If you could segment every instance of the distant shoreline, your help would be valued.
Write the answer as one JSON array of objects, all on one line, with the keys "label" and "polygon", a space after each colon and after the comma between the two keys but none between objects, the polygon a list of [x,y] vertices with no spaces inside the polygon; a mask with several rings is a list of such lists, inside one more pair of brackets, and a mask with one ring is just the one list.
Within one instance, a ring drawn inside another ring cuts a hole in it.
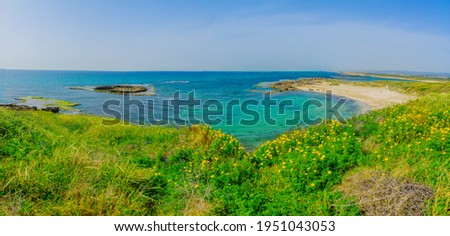
[{"label": "distant shoreline", "polygon": [[341,72],[340,74],[349,76],[358,77],[362,77],[364,76],[377,78],[388,79],[393,79],[411,81],[416,81],[434,83],[438,83],[449,79],[448,77],[444,76],[422,76],[410,75],[390,74],[369,73],[363,72]]}]

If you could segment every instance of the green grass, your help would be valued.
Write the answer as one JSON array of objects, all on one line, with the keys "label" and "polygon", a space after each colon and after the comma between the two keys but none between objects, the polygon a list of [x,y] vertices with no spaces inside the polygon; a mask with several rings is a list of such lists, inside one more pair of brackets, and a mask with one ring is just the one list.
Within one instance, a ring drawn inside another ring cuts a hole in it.
[{"label": "green grass", "polygon": [[77,103],[75,103],[63,100],[54,99],[41,97],[39,96],[26,96],[24,97],[17,98],[17,100],[21,100],[24,104],[28,105],[27,103],[31,102],[33,105],[36,104],[42,105],[44,107],[58,107],[63,110],[74,110],[74,106],[80,105]]},{"label": "green grass", "polygon": [[290,131],[264,144],[252,152],[246,152],[235,138],[204,126],[178,128],[139,126],[123,124],[114,126],[101,125],[102,118],[93,116],[56,114],[39,111],[20,111],[0,110],[0,215],[363,215],[364,211],[352,202],[352,196],[345,196],[339,187],[346,185],[346,177],[363,170],[380,170],[396,178],[404,178],[432,189],[435,195],[427,204],[426,215],[450,215],[450,131],[449,94],[431,94],[405,104],[395,106],[350,119],[346,125],[332,121],[304,129]]},{"label": "green grass", "polygon": [[417,96],[422,96],[433,93],[450,93],[450,81],[443,81],[434,83],[432,82],[424,82],[418,81],[412,82],[390,81],[375,81],[373,82],[349,82],[356,85],[363,86],[370,86],[387,87],[391,89],[402,93],[409,94]]},{"label": "green grass", "polygon": [[[140,215],[163,214],[183,214],[184,206],[190,197],[197,197],[197,193],[193,194],[188,188],[194,187],[197,182],[203,184],[197,191],[213,186],[208,181],[209,175],[218,174],[214,170],[210,170],[209,166],[218,165],[217,157],[221,157],[220,164],[231,164],[243,156],[243,150],[235,139],[206,127],[195,126],[181,129],[158,127],[140,127],[132,125],[105,126],[101,125],[101,118],[83,115],[53,115],[47,112],[20,112],[1,110],[0,115],[0,214],[5,215]],[[200,160],[208,161],[208,169],[196,174],[187,171],[187,167],[198,167]],[[233,173],[232,178],[239,178],[239,173]],[[163,209],[166,203],[173,209]]]}]

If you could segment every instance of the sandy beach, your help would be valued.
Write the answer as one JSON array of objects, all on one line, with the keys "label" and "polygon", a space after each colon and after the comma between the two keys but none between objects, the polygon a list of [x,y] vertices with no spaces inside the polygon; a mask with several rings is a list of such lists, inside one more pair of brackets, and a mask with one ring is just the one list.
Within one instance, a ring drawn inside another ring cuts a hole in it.
[{"label": "sandy beach", "polygon": [[[387,87],[378,87],[360,86],[351,84],[347,84],[344,82],[338,84],[330,82],[320,79],[316,79],[309,83],[294,83],[289,85],[291,89],[307,91],[312,92],[317,92],[324,93],[331,90],[334,96],[339,96],[346,97],[354,100],[362,102],[368,106],[367,111],[371,110],[384,108],[394,104],[404,103],[405,102],[415,98],[414,96],[409,95],[397,92],[392,90]],[[287,83],[291,83],[294,81],[287,81]]]},{"label": "sandy beach", "polygon": [[352,85],[345,84],[333,85],[326,82],[322,82],[314,85],[308,85],[297,88],[300,90],[318,92],[322,92],[324,93],[330,89],[334,95],[346,97],[355,100],[362,102],[366,104],[372,109],[379,109],[387,107],[391,105],[396,104],[403,103],[414,98],[412,96],[393,91],[386,87],[368,87]]}]

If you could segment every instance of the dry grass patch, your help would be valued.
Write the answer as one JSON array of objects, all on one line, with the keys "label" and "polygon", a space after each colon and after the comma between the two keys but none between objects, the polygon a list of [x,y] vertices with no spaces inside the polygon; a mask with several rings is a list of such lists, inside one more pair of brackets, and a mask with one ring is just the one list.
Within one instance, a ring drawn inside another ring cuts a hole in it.
[{"label": "dry grass patch", "polygon": [[342,192],[355,205],[359,205],[364,215],[379,216],[417,216],[424,215],[427,210],[427,202],[434,197],[434,192],[431,188],[411,181],[404,178],[395,178],[386,172],[374,170],[363,170],[347,176],[337,190]]},{"label": "dry grass patch", "polygon": [[211,190],[210,186],[205,189],[201,190],[198,190],[197,187],[198,185],[196,183],[192,183],[183,189],[186,194],[186,202],[184,210],[182,212],[183,215],[190,216],[205,216],[210,215],[211,210],[212,206],[207,199],[207,198],[210,194]]}]

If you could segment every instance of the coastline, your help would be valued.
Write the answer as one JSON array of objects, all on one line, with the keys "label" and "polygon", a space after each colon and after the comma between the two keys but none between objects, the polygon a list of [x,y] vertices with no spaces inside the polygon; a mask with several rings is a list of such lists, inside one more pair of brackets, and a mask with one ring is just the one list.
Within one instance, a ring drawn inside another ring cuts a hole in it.
[{"label": "coastline", "polygon": [[388,86],[363,86],[351,84],[344,81],[330,81],[326,79],[321,79],[316,78],[309,80],[283,81],[272,84],[271,87],[280,91],[293,90],[297,90],[310,92],[325,93],[328,91],[332,91],[333,95],[348,98],[362,103],[367,106],[362,108],[362,113],[364,113],[373,110],[381,109],[396,104],[404,103],[415,98],[414,96],[391,90]]},{"label": "coastline", "polygon": [[50,111],[54,113],[57,113],[61,111],[69,112],[74,113],[78,113],[80,110],[73,108],[81,104],[75,103],[68,101],[42,97],[38,96],[27,96],[23,97],[15,98],[17,100],[21,102],[5,104],[0,103],[0,107],[10,110],[35,110]]}]

